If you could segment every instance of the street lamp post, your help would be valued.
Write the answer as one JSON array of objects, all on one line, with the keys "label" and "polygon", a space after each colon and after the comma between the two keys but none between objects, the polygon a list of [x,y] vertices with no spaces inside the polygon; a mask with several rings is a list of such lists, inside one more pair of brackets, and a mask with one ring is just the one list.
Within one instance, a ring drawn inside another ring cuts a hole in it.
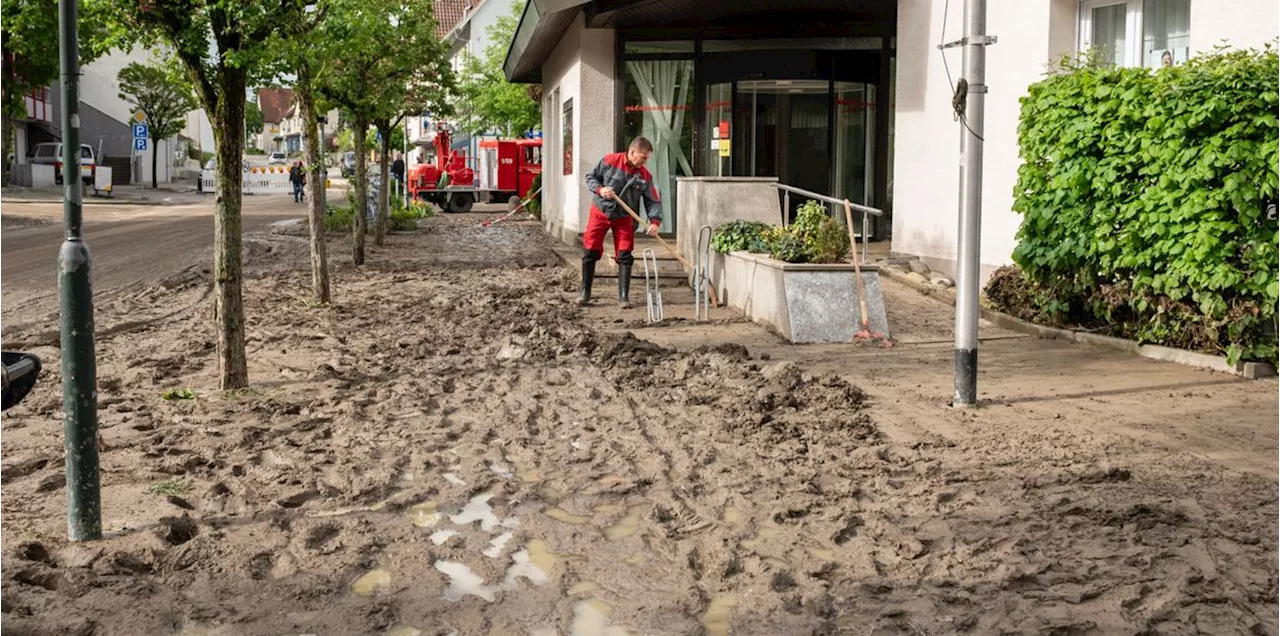
[{"label": "street lamp post", "polygon": [[69,539],[73,541],[95,540],[102,537],[100,502],[96,377],[90,253],[82,235],[82,204],[83,186],[81,173],[78,38],[78,0],[60,0],[59,11],[63,159],[64,217],[66,236],[58,255],[61,360],[65,441]]}]

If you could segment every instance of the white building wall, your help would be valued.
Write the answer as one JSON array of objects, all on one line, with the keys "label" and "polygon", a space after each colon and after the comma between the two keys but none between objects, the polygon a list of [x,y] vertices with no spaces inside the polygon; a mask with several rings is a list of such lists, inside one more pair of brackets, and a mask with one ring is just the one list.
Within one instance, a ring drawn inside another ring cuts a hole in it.
[{"label": "white building wall", "polygon": [[[937,44],[961,39],[963,27],[963,3],[951,2],[943,33],[945,3],[922,0],[900,0],[897,30],[897,59],[894,168],[893,251],[920,256],[934,266],[953,274],[957,244],[961,124],[953,120],[951,105],[952,89]],[[1041,80],[1050,61],[1076,50],[1079,0],[989,0],[988,33],[998,37],[998,43],[987,49],[987,75],[981,253],[983,281],[998,267],[1010,263],[1021,216],[1012,211],[1019,159],[1016,135],[1021,99],[1030,84]],[[1280,8],[1272,0],[1191,0],[1191,39],[1193,52],[1205,52],[1224,39],[1235,47],[1255,47],[1276,39]],[[961,76],[962,53],[957,47],[946,52],[952,82]]]},{"label": "white building wall", "polygon": [[[543,177],[544,199],[544,223],[549,233],[567,242],[573,242],[585,226],[591,203],[591,194],[586,190],[584,179],[604,155],[614,151],[614,32],[609,29],[587,29],[580,13],[543,66],[543,93],[545,97],[543,111],[544,149]],[[565,175],[562,120],[565,102],[573,103],[571,175]]]}]

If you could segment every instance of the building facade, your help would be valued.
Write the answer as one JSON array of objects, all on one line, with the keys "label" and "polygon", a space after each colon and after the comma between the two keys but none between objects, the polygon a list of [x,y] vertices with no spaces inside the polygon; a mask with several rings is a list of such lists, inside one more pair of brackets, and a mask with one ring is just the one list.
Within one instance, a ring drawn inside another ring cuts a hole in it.
[{"label": "building facade", "polygon": [[[786,184],[876,207],[886,212],[872,230],[874,240],[892,239],[892,251],[920,256],[945,272],[954,268],[958,219],[960,124],[953,118],[952,97],[961,62],[959,49],[938,50],[938,44],[961,39],[963,3],[916,0],[592,0],[530,0],[508,52],[505,71],[509,80],[543,84],[544,218],[549,231],[569,241],[584,228],[590,200],[582,179],[603,154],[621,149],[629,138],[643,134],[656,145],[649,166],[667,203],[663,230],[674,231],[677,176],[770,176]],[[988,49],[982,253],[984,273],[1009,262],[1020,217],[1011,210],[1019,160],[1016,139],[1020,98],[1057,57],[1094,47],[1118,64],[1157,66],[1169,51],[1175,64],[1224,42],[1236,47],[1257,47],[1277,37],[1277,3],[1260,0],[988,0],[988,30],[999,42]]]}]

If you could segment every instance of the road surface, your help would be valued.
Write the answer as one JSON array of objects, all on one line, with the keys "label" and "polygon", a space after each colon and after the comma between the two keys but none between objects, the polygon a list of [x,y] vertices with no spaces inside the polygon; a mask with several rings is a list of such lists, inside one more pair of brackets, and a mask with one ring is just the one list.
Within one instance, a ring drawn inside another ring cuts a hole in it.
[{"label": "road surface", "polygon": [[[142,206],[86,203],[84,207],[85,235],[93,260],[93,283],[96,297],[134,282],[163,278],[203,259],[212,260],[213,196],[209,194],[201,203],[169,206]],[[62,205],[49,203],[5,203],[0,218],[4,226],[0,240],[0,292],[6,324],[26,322],[19,315],[40,315],[57,309],[56,255],[63,240]],[[244,197],[243,220],[245,233],[259,230],[274,222],[305,216],[305,205],[294,203],[289,195]],[[340,191],[330,190],[330,200],[342,200]]]}]

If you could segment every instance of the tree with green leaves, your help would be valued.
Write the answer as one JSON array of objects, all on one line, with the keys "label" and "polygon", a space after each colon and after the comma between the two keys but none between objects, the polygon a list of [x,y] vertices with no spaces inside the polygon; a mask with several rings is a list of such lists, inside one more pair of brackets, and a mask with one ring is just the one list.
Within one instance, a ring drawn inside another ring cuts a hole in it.
[{"label": "tree with green leaves", "polygon": [[469,56],[465,59],[460,79],[460,96],[459,119],[461,127],[472,134],[478,135],[496,131],[507,137],[516,137],[527,131],[535,130],[541,126],[540,102],[533,99],[526,85],[510,83],[505,77],[503,66],[509,45],[514,36],[525,0],[516,0],[509,15],[499,17],[486,31],[489,42],[480,56]]},{"label": "tree with green leaves", "polygon": [[162,42],[176,53],[212,123],[216,151],[214,245],[214,313],[217,326],[216,344],[220,386],[224,391],[248,386],[243,299],[242,184],[241,164],[245,145],[246,88],[274,74],[277,53],[269,46],[290,15],[294,15],[307,0],[204,0],[200,2],[177,0],[110,0],[120,27],[118,34],[123,41]]},{"label": "tree with green leaves", "polygon": [[[398,0],[328,0],[328,19],[319,27],[323,56],[331,62],[316,85],[323,96],[345,112],[352,123],[355,149],[365,149],[370,125],[384,123],[388,131],[409,111],[407,107],[419,99],[444,104],[454,83],[443,45],[434,34],[435,21],[431,2],[402,2]],[[367,221],[365,207],[368,197],[368,170],[366,154],[358,150],[356,154],[354,227],[353,260],[356,265],[363,265]],[[381,170],[382,180],[380,209],[386,200],[388,165],[384,151]],[[391,142],[387,133],[383,150]]]},{"label": "tree with green leaves", "polygon": [[263,113],[258,105],[253,101],[246,101],[245,109],[245,121],[246,143],[252,137],[260,134],[263,130],[265,125]]},{"label": "tree with green leaves", "polygon": [[[3,101],[0,105],[0,117],[3,121],[3,146],[7,152],[14,149],[14,120],[27,118],[25,96],[32,91],[57,83],[59,74],[59,39],[57,0],[5,0],[0,6],[0,52],[2,56],[2,85]],[[111,6],[107,0],[81,0],[79,8],[78,38],[80,63],[85,66],[110,49],[108,33]],[[8,182],[9,163],[4,161],[4,183]]]},{"label": "tree with green leaves", "polygon": [[160,140],[167,139],[181,132],[185,126],[187,114],[199,106],[186,75],[177,67],[171,64],[154,62],[145,64],[134,62],[119,71],[117,78],[120,89],[119,97],[131,105],[136,112],[142,112],[147,118],[149,136],[151,140],[152,162],[151,180],[153,189],[158,187],[157,178]]}]

